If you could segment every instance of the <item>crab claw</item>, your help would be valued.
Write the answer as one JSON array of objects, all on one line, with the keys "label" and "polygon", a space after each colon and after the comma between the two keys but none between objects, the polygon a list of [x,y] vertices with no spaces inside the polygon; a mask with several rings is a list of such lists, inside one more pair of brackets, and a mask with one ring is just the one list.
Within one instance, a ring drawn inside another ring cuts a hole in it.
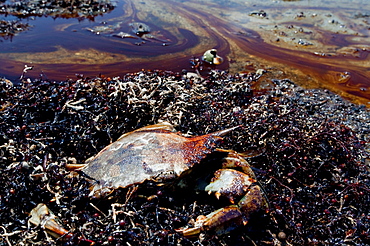
[{"label": "crab claw", "polygon": [[209,231],[213,230],[219,235],[225,234],[231,230],[243,224],[243,217],[241,212],[237,205],[232,205],[217,210],[211,213],[206,216],[202,215],[198,216],[193,228],[184,227],[176,230],[177,232],[182,234],[185,237],[193,237],[198,236],[201,232],[205,231]]},{"label": "crab claw", "polygon": [[201,232],[208,231],[214,231],[218,235],[226,234],[232,230],[242,225],[246,225],[252,214],[257,212],[267,204],[262,192],[260,186],[256,185],[252,185],[247,192],[245,196],[241,199],[237,205],[232,205],[224,207],[213,212],[205,216],[204,215],[198,216],[195,223],[193,228],[185,227],[175,230],[181,234],[185,237],[193,237],[198,236]]},{"label": "crab claw", "polygon": [[257,181],[244,173],[243,173],[233,169],[221,169],[216,171],[212,180],[210,184],[205,187],[205,191],[207,191],[210,193],[215,192],[216,197],[218,198],[222,195],[228,198],[233,205],[235,198],[244,195],[248,190],[251,185]]},{"label": "crab claw", "polygon": [[[226,156],[224,157],[222,166],[223,168],[216,171],[210,184],[205,187],[205,191],[215,194],[218,199],[221,196],[227,197],[232,205],[221,208],[205,216],[204,215],[198,216],[192,228],[186,227],[178,229],[177,231],[187,237],[193,237],[205,231],[214,231],[217,235],[226,234],[241,225],[246,225],[250,219],[251,215],[263,209],[268,208],[268,203],[264,193],[259,185],[253,172],[247,161],[234,151],[217,150],[220,152],[225,152]],[[239,171],[230,168],[236,168],[243,171]]]},{"label": "crab claw", "polygon": [[29,222],[37,226],[41,226],[47,233],[55,238],[58,238],[62,236],[69,238],[70,238],[74,235],[71,234],[56,222],[56,217],[48,208],[45,204],[39,203],[33,210],[32,208],[31,214],[30,212],[31,218],[30,217]]}]

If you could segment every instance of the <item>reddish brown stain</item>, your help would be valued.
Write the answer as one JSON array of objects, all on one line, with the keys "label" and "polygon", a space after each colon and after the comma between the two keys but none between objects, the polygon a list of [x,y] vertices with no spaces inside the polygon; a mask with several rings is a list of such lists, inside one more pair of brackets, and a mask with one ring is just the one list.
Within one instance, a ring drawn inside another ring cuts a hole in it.
[{"label": "reddish brown stain", "polygon": [[[263,41],[258,34],[251,30],[247,30],[250,35],[237,35],[239,29],[222,19],[183,4],[176,2],[173,8],[181,16],[192,20],[217,43],[213,48],[217,48],[220,55],[225,57],[231,54],[230,39],[246,53],[255,58],[255,63],[259,62],[264,66],[272,66],[285,71],[287,78],[307,87],[325,87],[356,102],[365,104],[370,101],[370,70],[366,67],[351,65],[351,61],[361,62],[369,61],[369,50],[357,50],[354,55],[322,56],[313,54],[304,49],[294,51],[269,44]],[[150,53],[150,57],[145,62],[119,62],[108,64],[95,64],[91,65],[73,64],[38,64],[33,71],[29,71],[28,76],[37,78],[41,72],[47,75],[49,79],[61,80],[68,78],[75,78],[75,74],[83,74],[87,76],[96,76],[100,74],[107,76],[122,76],[127,73],[140,71],[141,69],[154,70],[170,70],[179,72],[184,68],[190,70],[189,57],[182,54],[185,49],[195,47],[198,43],[197,37],[190,30],[182,30],[183,40],[178,40],[166,47],[145,46],[124,48],[128,55],[137,56],[141,53]],[[15,79],[19,78],[25,63],[20,61],[0,60],[0,64],[5,64],[0,67],[0,74]],[[349,44],[351,35],[335,34],[323,35],[323,42],[329,45],[334,44],[344,47]],[[178,56],[152,61],[164,52],[171,54],[178,54]],[[217,68],[222,69],[229,69],[229,60]],[[193,56],[202,56],[201,52]],[[107,48],[111,53],[115,50]],[[293,70],[300,71],[296,74]],[[209,27],[215,27],[216,31]],[[211,47],[204,47],[205,50]]]}]

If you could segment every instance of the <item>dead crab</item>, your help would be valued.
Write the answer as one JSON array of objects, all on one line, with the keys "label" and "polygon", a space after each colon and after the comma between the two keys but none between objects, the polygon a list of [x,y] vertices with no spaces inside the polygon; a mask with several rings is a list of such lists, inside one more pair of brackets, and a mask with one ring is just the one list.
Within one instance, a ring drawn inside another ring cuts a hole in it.
[{"label": "dead crab", "polygon": [[235,129],[236,127],[196,137],[185,137],[175,131],[174,127],[170,123],[163,122],[158,124],[144,127],[122,135],[117,141],[104,148],[95,156],[89,159],[81,171],[99,183],[93,187],[92,194],[106,194],[110,190],[118,188],[127,188],[134,185],[138,185],[146,181],[165,182],[177,178],[181,181],[183,177],[191,172],[207,156],[216,153],[221,156],[221,168],[215,172],[211,182],[205,186],[205,191],[215,194],[217,198],[224,196],[230,200],[231,205],[217,210],[205,216],[199,216],[193,228],[181,228],[176,231],[187,237],[194,236],[204,231],[215,230],[220,234],[227,232],[229,228],[247,223],[251,215],[261,209],[266,208],[267,204],[265,197],[247,161],[234,151],[216,149],[216,145],[224,135]]}]

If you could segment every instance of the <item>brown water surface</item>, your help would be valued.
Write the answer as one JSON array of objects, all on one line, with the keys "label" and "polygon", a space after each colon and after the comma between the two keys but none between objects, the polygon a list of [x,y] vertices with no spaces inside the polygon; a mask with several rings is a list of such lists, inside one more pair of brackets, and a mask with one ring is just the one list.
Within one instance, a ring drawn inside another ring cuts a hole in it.
[{"label": "brown water surface", "polygon": [[[370,96],[370,3],[366,0],[329,0],[273,1],[269,0],[253,1],[219,0],[189,1],[163,0],[121,1],[111,13],[96,17],[94,21],[43,17],[28,20],[33,27],[28,31],[15,36],[12,40],[3,40],[0,44],[0,75],[17,80],[26,64],[35,66],[33,70],[28,72],[26,76],[37,77],[41,74],[51,79],[63,79],[80,74],[91,76],[102,74],[106,76],[121,76],[128,72],[135,72],[141,69],[161,69],[179,71],[185,68],[190,70],[189,59],[195,56],[201,56],[204,51],[215,47],[226,60],[219,68],[228,69],[233,73],[240,72],[252,72],[261,68],[267,71],[263,78],[268,81],[272,78],[287,78],[307,87],[314,88],[327,88],[358,103],[362,103],[369,106]],[[133,22],[141,22],[148,25],[154,38],[138,38],[132,32],[129,24]],[[111,33],[88,31],[99,26],[115,28]],[[134,36],[127,38],[118,38],[111,35],[124,32]]]}]

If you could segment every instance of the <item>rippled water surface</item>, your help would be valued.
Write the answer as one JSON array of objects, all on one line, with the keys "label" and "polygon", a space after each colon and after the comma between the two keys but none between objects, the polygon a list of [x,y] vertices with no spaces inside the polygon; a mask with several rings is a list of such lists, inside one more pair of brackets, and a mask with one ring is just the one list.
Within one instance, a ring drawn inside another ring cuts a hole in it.
[{"label": "rippled water surface", "polygon": [[[29,16],[20,20],[31,24],[31,28],[14,36],[1,38],[0,47],[0,75],[17,81],[25,65],[33,65],[35,69],[28,71],[27,76],[37,77],[41,74],[51,79],[74,78],[76,73],[91,76],[102,74],[106,76],[115,76],[144,69],[162,69],[179,71],[184,68],[190,70],[189,59],[195,56],[201,56],[204,51],[210,48],[216,48],[226,61],[218,68],[228,69],[232,72],[253,72],[260,68],[267,70],[265,79],[276,78],[287,78],[309,87],[325,87],[357,102],[367,104],[370,100],[370,37],[370,2],[366,0],[324,0],[274,1],[269,0],[249,1],[218,0],[192,1],[160,0],[126,1],[118,0],[113,11],[90,18],[70,18]],[[138,23],[150,27],[147,32],[136,35],[134,25]],[[9,20],[18,18],[11,15],[2,15],[0,19]]]}]

